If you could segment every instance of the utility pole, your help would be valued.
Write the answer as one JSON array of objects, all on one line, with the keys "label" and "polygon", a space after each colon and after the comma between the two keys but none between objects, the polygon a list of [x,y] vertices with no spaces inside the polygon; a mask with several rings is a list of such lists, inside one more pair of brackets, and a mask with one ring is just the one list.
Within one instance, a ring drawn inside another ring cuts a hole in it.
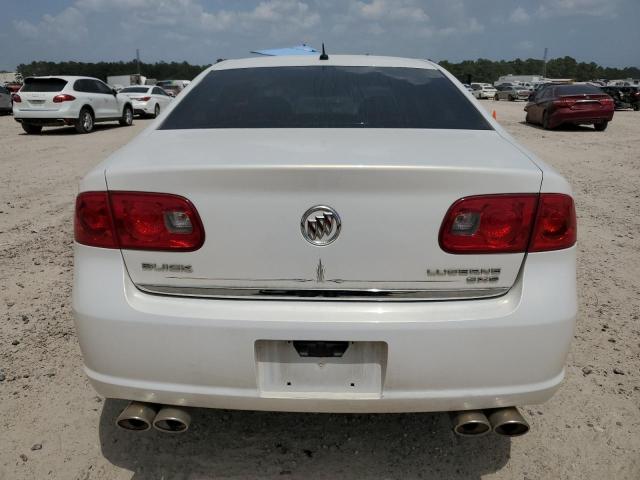
[{"label": "utility pole", "polygon": [[548,48],[546,46],[544,50],[543,63],[543,70],[542,74],[543,78],[546,78],[546,69],[548,52]]},{"label": "utility pole", "polygon": [[139,75],[141,74],[140,67],[140,56],[139,49],[136,49],[136,56],[137,70],[137,74]]}]

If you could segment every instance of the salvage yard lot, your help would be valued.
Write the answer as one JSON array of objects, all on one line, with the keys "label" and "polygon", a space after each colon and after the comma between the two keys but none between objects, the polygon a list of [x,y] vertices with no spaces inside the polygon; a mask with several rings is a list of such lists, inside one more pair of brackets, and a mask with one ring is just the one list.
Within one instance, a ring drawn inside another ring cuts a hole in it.
[{"label": "salvage yard lot", "polygon": [[117,430],[113,421],[125,402],[99,399],[85,379],[70,309],[72,272],[72,214],[77,182],[90,168],[139,133],[149,122],[137,119],[131,129],[99,124],[91,135],[77,135],[72,128],[49,130],[39,136],[27,136],[11,117],[0,117],[0,479],[184,479],[269,477],[302,478],[531,478],[640,478],[640,194],[640,112],[617,112],[606,132],[595,132],[592,127],[572,127],[549,132],[523,123],[523,103],[483,101],[485,108],[496,110],[498,121],[521,143],[559,170],[573,185],[579,221],[578,287],[580,308],[565,381],[560,391],[546,405],[523,407],[533,429],[525,437],[510,439],[493,435],[469,439],[454,437],[445,414],[357,415],[300,414],[195,410],[191,431],[178,437],[152,432],[138,434]]}]

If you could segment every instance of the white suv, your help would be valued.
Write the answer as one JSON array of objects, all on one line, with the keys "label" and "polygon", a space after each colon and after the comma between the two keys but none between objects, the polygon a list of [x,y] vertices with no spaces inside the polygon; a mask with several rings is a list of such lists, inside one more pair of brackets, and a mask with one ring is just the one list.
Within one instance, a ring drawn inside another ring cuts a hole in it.
[{"label": "white suv", "polygon": [[491,430],[504,435],[524,434],[529,427],[513,406],[545,402],[561,384],[576,314],[576,219],[570,187],[561,175],[515,142],[446,70],[426,60],[385,57],[333,55],[259,58],[221,61],[201,74],[144,132],[89,173],[81,183],[76,203],[73,308],[87,375],[101,395],[135,401],[119,416],[118,425],[130,429],[187,430],[190,407],[317,412],[386,412],[455,411],[455,432],[475,436]]},{"label": "white suv", "polygon": [[98,79],[87,77],[63,76],[29,77],[24,80],[24,84],[18,93],[13,95],[13,113],[15,120],[21,123],[26,134],[39,134],[44,126],[74,125],[78,133],[88,133],[93,130],[96,122],[117,121],[124,126],[132,126],[133,110],[129,97],[120,94]]}]

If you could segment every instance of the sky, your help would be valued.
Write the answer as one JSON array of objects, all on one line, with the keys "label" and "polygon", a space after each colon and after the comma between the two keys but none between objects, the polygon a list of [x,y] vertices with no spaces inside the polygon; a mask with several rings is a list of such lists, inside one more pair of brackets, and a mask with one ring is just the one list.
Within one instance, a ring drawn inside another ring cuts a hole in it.
[{"label": "sky", "polygon": [[547,46],[550,58],[568,55],[580,61],[592,61],[605,66],[640,66],[640,0],[235,0],[0,0],[0,69],[13,71],[18,64],[39,60],[111,61],[133,59],[138,47],[143,61],[184,61],[200,64],[214,63],[217,58],[247,57],[251,50],[291,46],[305,42],[317,48],[324,42],[328,53],[364,53],[424,58],[438,60],[541,58]]}]

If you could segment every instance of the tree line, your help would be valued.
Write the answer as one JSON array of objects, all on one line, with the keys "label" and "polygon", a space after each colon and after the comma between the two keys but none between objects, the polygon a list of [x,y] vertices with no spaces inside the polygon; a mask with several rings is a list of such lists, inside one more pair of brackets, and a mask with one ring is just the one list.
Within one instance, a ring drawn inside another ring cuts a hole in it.
[{"label": "tree line", "polygon": [[[34,61],[28,64],[21,64],[17,66],[17,70],[23,77],[34,76],[60,75],[87,76],[101,79],[106,82],[108,76],[134,74],[138,72],[138,66],[136,60],[125,62],[101,62],[91,63],[70,61],[62,62]],[[160,80],[172,79],[191,80],[210,65],[193,65],[186,62],[168,62],[146,63],[140,62],[140,72],[144,77]]]},{"label": "tree line", "polygon": [[[543,61],[534,58],[496,61],[481,58],[477,60],[467,60],[457,63],[443,60],[439,63],[464,83],[469,80],[476,82],[493,82],[501,76],[510,74],[519,75],[542,75],[544,67]],[[23,77],[49,75],[72,75],[89,76],[106,80],[107,76],[137,73],[138,69],[136,60],[125,62],[102,62],[90,63],[69,61],[65,62],[56,62],[36,61],[18,66],[17,70]],[[579,81],[600,79],[640,78],[640,67],[613,68],[600,66],[593,62],[578,62],[572,57],[566,56],[549,60],[546,66],[546,76],[550,78],[569,78]],[[162,79],[180,79],[191,80],[210,65],[193,65],[186,62],[169,62],[146,63],[140,62],[140,73],[148,78]]]},{"label": "tree line", "polygon": [[[464,83],[470,78],[472,82],[483,82],[492,83],[502,76],[510,74],[517,75],[542,75],[544,70],[544,60],[530,58],[523,60],[518,58],[514,60],[506,60],[494,61],[486,59],[470,60],[454,63],[444,60],[439,63]],[[578,62],[572,57],[567,56],[548,60],[546,67],[546,78],[566,78],[581,81],[600,79],[615,79],[640,78],[640,68],[634,67],[617,68],[600,66],[593,62]]]}]

